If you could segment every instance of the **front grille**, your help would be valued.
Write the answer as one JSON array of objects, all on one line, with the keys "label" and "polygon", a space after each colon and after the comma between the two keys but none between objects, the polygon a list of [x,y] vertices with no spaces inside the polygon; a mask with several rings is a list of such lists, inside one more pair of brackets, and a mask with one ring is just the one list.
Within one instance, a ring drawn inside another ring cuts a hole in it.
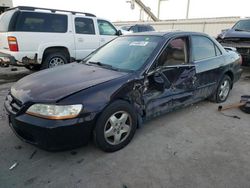
[{"label": "front grille", "polygon": [[22,107],[22,103],[18,100],[13,97],[9,94],[6,98],[5,105],[6,107],[11,113],[16,114],[20,111]]},{"label": "front grille", "polygon": [[246,55],[250,54],[250,49],[248,48],[237,48],[237,50],[240,54],[245,55]]}]

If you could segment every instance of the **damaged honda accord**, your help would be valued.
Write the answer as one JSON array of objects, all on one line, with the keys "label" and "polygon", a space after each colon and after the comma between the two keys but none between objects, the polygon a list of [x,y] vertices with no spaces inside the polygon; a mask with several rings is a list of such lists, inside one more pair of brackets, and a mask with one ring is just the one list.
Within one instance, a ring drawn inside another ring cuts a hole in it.
[{"label": "damaged honda accord", "polygon": [[205,34],[199,33],[177,31],[179,32],[158,32],[128,35],[117,38],[95,51],[81,62],[77,63],[72,63],[32,74],[23,78],[13,85],[4,103],[7,111],[10,126],[20,139],[48,150],[56,150],[67,149],[84,145],[92,138],[98,147],[107,152],[114,152],[126,146],[132,139],[137,129],[145,121],[162,114],[188,105],[209,98],[216,102],[222,102],[226,100],[233,85],[241,76],[241,58],[239,54],[233,51],[227,51],[214,39]]}]

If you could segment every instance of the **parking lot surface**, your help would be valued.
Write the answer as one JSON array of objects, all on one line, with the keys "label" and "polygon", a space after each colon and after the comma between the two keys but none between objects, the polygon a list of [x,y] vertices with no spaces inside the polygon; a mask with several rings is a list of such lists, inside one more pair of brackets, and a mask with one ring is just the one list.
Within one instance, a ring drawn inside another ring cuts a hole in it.
[{"label": "parking lot surface", "polygon": [[[18,79],[30,73],[21,67],[16,71],[11,71],[11,68],[0,68],[0,187],[6,188],[11,187],[89,187],[98,188],[102,187],[129,188],[141,187],[145,188],[158,187],[228,187],[249,187],[250,183],[250,115],[244,113],[237,108],[225,111],[224,115],[217,111],[218,104],[204,101],[174,112],[164,115],[145,123],[143,127],[137,130],[135,137],[127,147],[115,153],[105,153],[96,148],[91,141],[88,146],[62,152],[48,152],[23,142],[16,137],[8,125],[3,108],[4,99],[11,85]],[[250,68],[244,70],[241,80],[236,83],[228,99],[224,104],[239,102],[241,95],[250,95]],[[240,118],[233,118],[225,115],[234,115]],[[8,169],[15,164],[12,170]]]}]

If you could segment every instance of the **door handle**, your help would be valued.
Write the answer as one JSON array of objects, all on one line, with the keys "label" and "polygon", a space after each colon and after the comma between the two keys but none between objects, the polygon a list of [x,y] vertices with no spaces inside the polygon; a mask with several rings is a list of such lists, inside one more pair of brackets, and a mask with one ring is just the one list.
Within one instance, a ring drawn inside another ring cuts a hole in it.
[{"label": "door handle", "polygon": [[78,38],[78,42],[84,42],[83,38]]},{"label": "door handle", "polygon": [[105,42],[105,39],[103,38],[100,39],[101,42]]}]

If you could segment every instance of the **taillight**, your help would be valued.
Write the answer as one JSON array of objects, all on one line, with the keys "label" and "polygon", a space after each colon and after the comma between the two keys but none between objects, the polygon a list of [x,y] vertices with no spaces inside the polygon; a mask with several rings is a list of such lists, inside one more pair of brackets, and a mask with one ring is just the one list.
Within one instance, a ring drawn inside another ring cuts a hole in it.
[{"label": "taillight", "polygon": [[8,38],[8,42],[10,51],[16,51],[14,52],[19,51],[18,44],[16,37],[10,36]]}]

